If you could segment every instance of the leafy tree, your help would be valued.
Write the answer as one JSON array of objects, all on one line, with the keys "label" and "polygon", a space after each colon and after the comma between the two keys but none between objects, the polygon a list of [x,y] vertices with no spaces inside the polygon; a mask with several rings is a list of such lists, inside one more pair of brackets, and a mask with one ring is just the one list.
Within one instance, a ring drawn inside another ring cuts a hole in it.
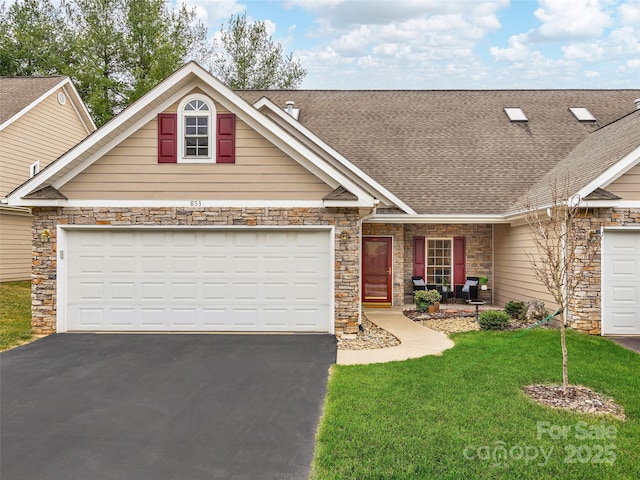
[{"label": "leafy tree", "polygon": [[189,57],[200,61],[207,54],[206,39],[206,28],[195,19],[195,10],[188,10],[184,4],[176,11],[168,11],[165,0],[153,0],[137,1],[128,2],[126,35],[125,39],[129,54],[126,60],[127,71],[131,77],[129,90],[126,100],[128,104],[139,98],[174,71]]},{"label": "leafy tree", "polygon": [[63,10],[59,7],[54,6],[50,0],[25,0],[14,3],[7,9],[4,3],[0,6],[0,74],[12,76],[33,76],[59,74],[66,74],[72,55],[72,33],[66,22]]},{"label": "leafy tree", "polygon": [[206,28],[196,19],[194,10],[188,10],[184,5],[173,11],[166,0],[62,0],[60,7],[55,7],[50,0],[18,0],[7,9],[3,3],[0,8],[0,75],[67,75],[71,77],[92,114],[97,125],[101,125],[152,88],[189,59],[201,60],[206,54]]},{"label": "leafy tree", "polygon": [[292,54],[284,56],[282,46],[274,42],[268,32],[265,23],[260,21],[248,22],[245,14],[231,17],[227,28],[222,27],[219,38],[215,43],[211,69],[213,74],[233,89],[291,89],[299,86],[307,72],[302,67],[299,60],[294,60]]},{"label": "leafy tree", "polygon": [[77,54],[77,62],[74,66],[73,75],[78,90],[92,113],[97,126],[105,123],[125,106],[125,85],[123,55],[127,47],[124,34],[125,24],[123,12],[126,0],[76,0],[65,4],[68,16],[75,31],[75,40],[74,49]]}]

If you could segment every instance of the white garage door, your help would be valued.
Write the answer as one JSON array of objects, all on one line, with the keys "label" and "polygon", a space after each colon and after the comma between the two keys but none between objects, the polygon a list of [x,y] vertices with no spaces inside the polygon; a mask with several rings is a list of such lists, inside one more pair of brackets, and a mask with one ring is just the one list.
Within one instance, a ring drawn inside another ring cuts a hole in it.
[{"label": "white garage door", "polygon": [[636,230],[620,231],[611,231],[605,230],[603,241],[602,264],[602,333],[612,335],[636,334],[640,335],[640,231]]},{"label": "white garage door", "polygon": [[106,229],[102,230],[69,230],[66,239],[66,331],[260,331],[331,332],[331,285],[330,232],[325,230],[264,230],[123,230]]}]

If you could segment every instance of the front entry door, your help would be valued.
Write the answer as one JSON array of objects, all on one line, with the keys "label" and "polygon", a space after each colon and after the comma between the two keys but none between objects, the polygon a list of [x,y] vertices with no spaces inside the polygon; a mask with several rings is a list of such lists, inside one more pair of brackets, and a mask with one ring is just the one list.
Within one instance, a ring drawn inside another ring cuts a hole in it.
[{"label": "front entry door", "polygon": [[392,238],[388,237],[363,237],[363,244],[362,286],[363,296],[363,302],[386,303],[391,304],[392,286]]}]

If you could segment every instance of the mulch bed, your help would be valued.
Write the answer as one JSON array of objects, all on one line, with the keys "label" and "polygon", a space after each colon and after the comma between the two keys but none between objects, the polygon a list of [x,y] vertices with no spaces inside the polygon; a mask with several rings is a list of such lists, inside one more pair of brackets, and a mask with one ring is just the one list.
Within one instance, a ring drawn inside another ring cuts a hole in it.
[{"label": "mulch bed", "polygon": [[588,414],[603,415],[611,415],[621,420],[626,420],[623,407],[610,398],[597,393],[586,387],[568,385],[566,395],[561,385],[547,385],[535,384],[524,387],[524,390],[528,396],[538,403],[552,407],[570,410]]}]

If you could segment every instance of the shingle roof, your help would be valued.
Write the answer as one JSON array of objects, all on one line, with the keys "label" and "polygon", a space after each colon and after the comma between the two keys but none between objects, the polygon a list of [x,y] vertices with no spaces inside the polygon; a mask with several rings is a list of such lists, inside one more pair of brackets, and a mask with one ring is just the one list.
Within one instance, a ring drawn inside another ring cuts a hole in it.
[{"label": "shingle roof", "polygon": [[[640,110],[636,110],[589,135],[585,140],[578,145],[526,194],[535,205],[540,205],[551,198],[550,188],[555,183],[575,194],[576,193],[611,167],[629,153],[640,146]],[[586,199],[608,199],[603,197],[602,192],[612,193],[599,189],[598,195]]]},{"label": "shingle roof", "polygon": [[67,77],[57,76],[52,76],[48,77],[0,77],[0,125],[18,113],[48,91],[63,81]]},{"label": "shingle roof", "polygon": [[[445,91],[294,91],[237,91],[243,98],[252,103],[265,96],[284,109],[287,100],[292,100],[300,111],[299,121],[337,151],[387,188],[421,214],[502,214],[529,188],[539,180],[593,131],[634,110],[634,99],[640,97],[640,90],[545,90]],[[504,111],[504,107],[521,107],[529,120],[525,123],[511,123]],[[586,107],[596,118],[596,122],[586,123],[577,121],[568,107]]]}]

